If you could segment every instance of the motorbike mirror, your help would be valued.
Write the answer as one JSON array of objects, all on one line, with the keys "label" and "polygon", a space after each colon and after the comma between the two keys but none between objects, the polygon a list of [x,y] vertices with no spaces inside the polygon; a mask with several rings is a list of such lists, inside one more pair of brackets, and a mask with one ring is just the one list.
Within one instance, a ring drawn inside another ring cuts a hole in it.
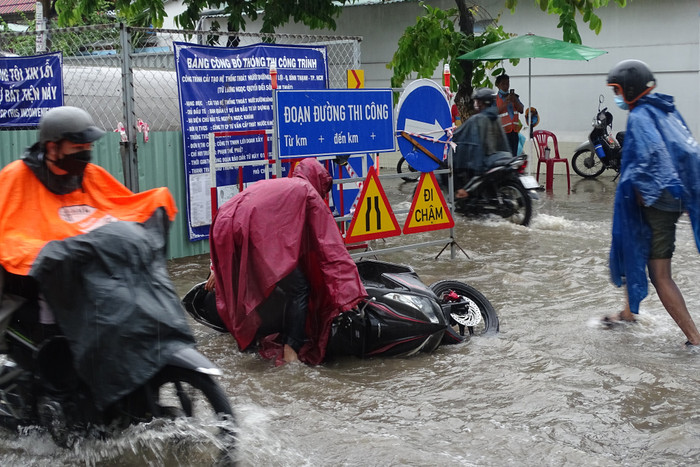
[{"label": "motorbike mirror", "polygon": [[598,112],[600,112],[601,106],[603,104],[604,100],[604,96],[605,95],[601,94],[599,96],[599,101]]}]

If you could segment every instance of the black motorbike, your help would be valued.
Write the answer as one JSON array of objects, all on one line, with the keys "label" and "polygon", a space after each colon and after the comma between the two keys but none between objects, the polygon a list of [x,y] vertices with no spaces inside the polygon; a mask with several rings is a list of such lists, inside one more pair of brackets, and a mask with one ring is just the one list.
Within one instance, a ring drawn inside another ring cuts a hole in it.
[{"label": "black motorbike", "polygon": [[102,437],[131,425],[157,418],[189,417],[206,415],[228,420],[220,422],[223,436],[226,424],[233,423],[233,412],[225,392],[213,378],[223,373],[192,346],[183,347],[169,358],[162,368],[144,383],[105,408],[98,409],[92,392],[76,373],[69,344],[56,325],[39,324],[39,310],[35,303],[27,302],[14,313],[5,334],[8,358],[0,367],[0,423],[9,430],[24,426],[40,426],[45,428],[60,447],[71,447],[80,437],[93,436]]},{"label": "black motorbike", "polygon": [[232,444],[233,412],[227,396],[213,377],[223,374],[215,365],[197,351],[187,318],[167,271],[165,257],[167,218],[163,209],[157,209],[145,223],[111,222],[85,234],[50,242],[43,247],[28,275],[16,275],[0,269],[0,329],[7,326],[0,339],[7,354],[0,366],[0,424],[12,429],[22,426],[43,426],[60,446],[71,446],[82,437],[107,436],[128,426],[158,418],[194,417],[206,424],[212,421],[212,435],[226,437],[222,442],[227,446]]},{"label": "black motorbike", "polygon": [[[491,303],[478,291],[470,285],[457,281],[445,280],[426,286],[412,268],[408,266],[373,260],[364,260],[357,263],[358,271],[369,296],[354,309],[340,314],[333,322],[326,354],[327,359],[343,356],[354,356],[360,358],[402,356],[408,356],[423,352],[431,352],[441,345],[460,343],[472,336],[496,332],[499,328],[499,319]],[[215,296],[205,290],[203,282],[194,286],[182,300],[184,307],[196,321],[220,332],[228,332],[216,311]],[[279,288],[257,310],[262,322],[258,335],[260,338],[279,331],[284,320],[284,294]]]},{"label": "black motorbike", "polygon": [[588,139],[577,148],[572,158],[572,165],[575,172],[583,178],[594,178],[600,175],[607,169],[611,169],[617,172],[615,179],[620,175],[622,148],[624,140],[625,131],[620,131],[613,137],[611,133],[613,117],[606,107],[600,109],[604,99],[602,94],[599,99],[598,111],[592,122],[593,128]]},{"label": "black motorbike", "polygon": [[516,157],[506,160],[492,166],[483,174],[471,177],[464,188],[469,195],[465,198],[455,198],[455,211],[470,216],[477,216],[491,214],[497,215],[509,220],[514,223],[525,226],[529,225],[533,211],[533,204],[532,199],[538,199],[537,192],[541,187],[534,177],[522,174],[527,163],[527,157],[524,153]]}]

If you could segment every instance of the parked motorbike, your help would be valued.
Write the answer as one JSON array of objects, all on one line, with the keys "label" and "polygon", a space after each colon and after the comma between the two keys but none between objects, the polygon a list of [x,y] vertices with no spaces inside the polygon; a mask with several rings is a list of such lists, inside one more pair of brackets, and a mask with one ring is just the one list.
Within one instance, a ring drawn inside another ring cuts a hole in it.
[{"label": "parked motorbike", "polygon": [[611,169],[617,172],[615,179],[620,175],[622,148],[624,140],[625,131],[618,132],[614,138],[611,134],[613,117],[606,107],[600,109],[605,97],[601,95],[599,99],[598,111],[592,122],[593,128],[589,135],[588,140],[582,143],[576,150],[572,158],[572,165],[575,172],[583,178],[594,178],[600,175],[607,169]]},{"label": "parked motorbike", "polygon": [[[364,260],[357,263],[358,271],[369,296],[354,309],[341,314],[333,320],[326,357],[354,356],[359,358],[409,356],[422,352],[431,352],[441,345],[459,343],[470,337],[499,331],[499,319],[489,300],[472,286],[459,281],[445,280],[426,286],[412,268],[408,266],[373,260]],[[194,286],[185,296],[182,301],[185,308],[196,321],[220,332],[228,332],[216,311],[215,296],[204,289],[205,281]],[[258,334],[259,338],[281,331],[281,325],[284,321],[284,293],[278,288],[257,311],[262,321]]]},{"label": "parked motorbike", "polygon": [[157,418],[189,417],[216,414],[222,420],[219,435],[229,436],[231,430],[224,427],[228,424],[232,427],[233,413],[226,394],[212,377],[223,374],[218,368],[192,346],[184,347],[169,358],[165,365],[142,385],[102,410],[97,408],[94,396],[76,372],[68,342],[56,325],[40,324],[37,302],[28,301],[14,313],[5,334],[8,357],[0,368],[0,423],[11,430],[23,426],[43,426],[59,446],[69,447],[83,436],[103,436],[131,425]]},{"label": "parked motorbike", "polygon": [[519,156],[498,164],[488,169],[485,173],[472,177],[464,188],[468,194],[467,198],[455,199],[455,210],[468,216],[491,214],[498,215],[509,220],[514,223],[525,226],[529,225],[533,211],[533,204],[532,199],[538,199],[539,184],[534,177],[527,175],[522,175],[527,164],[527,155],[522,152]]}]

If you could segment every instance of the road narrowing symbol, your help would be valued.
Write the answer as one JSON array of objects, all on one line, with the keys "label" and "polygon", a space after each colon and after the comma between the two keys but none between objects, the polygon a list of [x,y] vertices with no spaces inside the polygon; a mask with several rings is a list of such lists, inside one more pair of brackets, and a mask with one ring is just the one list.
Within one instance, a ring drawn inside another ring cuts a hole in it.
[{"label": "road narrowing symbol", "polygon": [[394,236],[401,234],[401,230],[378,178],[374,166],[368,169],[367,177],[363,185],[359,200],[345,238],[345,243],[353,243]]},{"label": "road narrowing symbol", "polygon": [[433,172],[422,172],[403,231],[404,234],[409,234],[455,227],[454,222],[449,209],[442,193],[438,186],[435,176]]}]

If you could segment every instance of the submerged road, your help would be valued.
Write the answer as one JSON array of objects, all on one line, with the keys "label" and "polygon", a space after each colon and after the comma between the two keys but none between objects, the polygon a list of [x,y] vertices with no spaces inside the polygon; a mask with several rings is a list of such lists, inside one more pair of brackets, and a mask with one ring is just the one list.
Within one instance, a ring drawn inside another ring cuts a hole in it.
[{"label": "submerged road", "polygon": [[[439,246],[394,253],[380,258],[412,265],[426,284],[446,278],[468,282],[490,298],[501,319],[501,333],[409,359],[359,360],[350,358],[316,367],[293,365],[277,368],[254,353],[238,353],[232,338],[191,322],[201,350],[225,371],[222,381],[239,419],[239,459],[242,466],[323,466],[330,465],[433,466],[572,465],[605,466],[697,465],[700,461],[699,371],[700,353],[683,347],[685,338],[667,314],[653,291],[642,304],[639,324],[609,330],[600,325],[602,315],[620,310],[625,295],[609,283],[607,263],[615,182],[607,175],[595,181],[572,176],[572,194],[566,195],[566,180],[557,175],[553,194],[538,202],[531,228],[518,227],[498,219],[456,219],[455,237],[468,258],[460,252],[455,260],[444,254],[435,260]],[[74,452],[61,452],[42,434],[0,437],[0,461],[4,465],[146,465],[169,465],[174,457],[182,465],[207,465],[194,448],[185,452],[168,438],[172,427],[131,431],[130,438],[84,443]],[[700,324],[700,261],[686,217],[678,231],[674,275],[696,321]],[[171,274],[181,295],[207,275],[208,257],[201,256],[171,262]],[[408,209],[415,184],[394,180],[382,182],[392,205]],[[419,242],[440,237],[438,233],[417,234]],[[400,237],[385,242],[392,247],[407,240]]]}]

